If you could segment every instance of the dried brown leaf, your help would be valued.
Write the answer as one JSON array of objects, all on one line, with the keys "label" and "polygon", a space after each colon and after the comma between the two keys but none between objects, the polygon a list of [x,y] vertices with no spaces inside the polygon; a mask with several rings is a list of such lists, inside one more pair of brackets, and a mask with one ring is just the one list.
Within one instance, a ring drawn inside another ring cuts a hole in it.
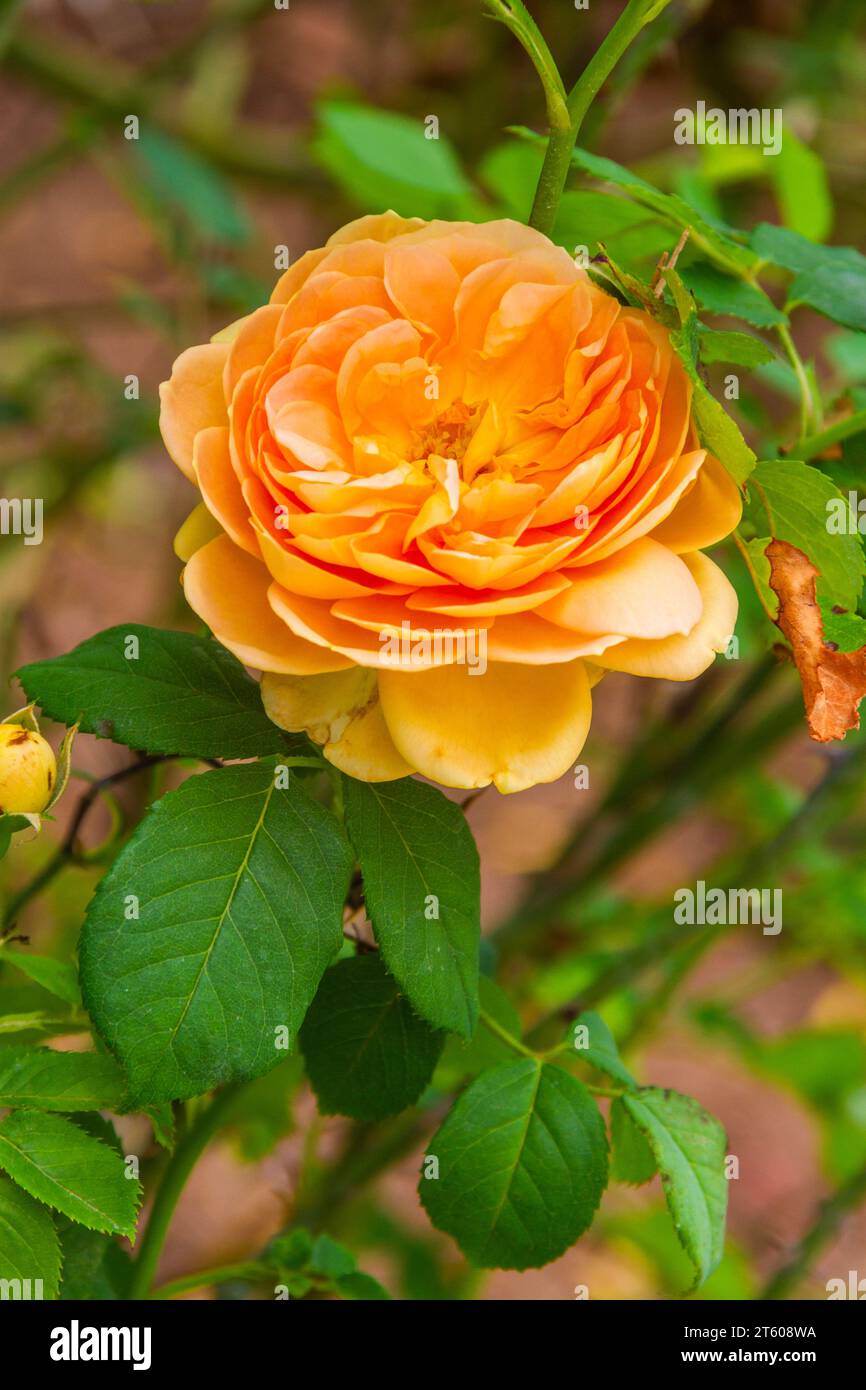
[{"label": "dried brown leaf", "polygon": [[770,585],[779,600],[779,612],[775,621],[790,644],[802,685],[808,726],[812,738],[821,742],[842,739],[849,729],[859,728],[858,706],[866,691],[866,647],[853,652],[840,652],[825,643],[822,616],[816,596],[816,581],[819,572],[804,553],[788,542],[773,539],[764,551],[771,565]]}]

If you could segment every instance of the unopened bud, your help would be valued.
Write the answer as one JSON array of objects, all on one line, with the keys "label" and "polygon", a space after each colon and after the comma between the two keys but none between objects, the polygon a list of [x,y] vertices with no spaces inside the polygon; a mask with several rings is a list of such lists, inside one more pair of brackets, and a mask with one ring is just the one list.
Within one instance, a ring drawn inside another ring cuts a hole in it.
[{"label": "unopened bud", "polygon": [[50,799],[55,785],[57,769],[54,753],[47,741],[38,733],[18,724],[4,722],[0,727],[0,814],[37,814],[44,810]]}]

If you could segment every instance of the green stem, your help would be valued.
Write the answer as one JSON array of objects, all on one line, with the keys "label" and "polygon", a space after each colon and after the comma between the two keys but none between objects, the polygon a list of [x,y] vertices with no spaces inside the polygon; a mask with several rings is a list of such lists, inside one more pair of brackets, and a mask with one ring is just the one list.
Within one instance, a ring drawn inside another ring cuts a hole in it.
[{"label": "green stem", "polygon": [[479,1014],[479,1021],[493,1034],[513,1050],[521,1055],[538,1060],[538,1055],[511,1034],[491,1015],[482,1009]]},{"label": "green stem", "polygon": [[130,1300],[148,1298],[159,1259],[178,1200],[195,1166],[208,1144],[224,1125],[246,1083],[238,1082],[223,1088],[208,1107],[204,1109],[174,1152],[164,1171],[140,1245],[128,1294]]},{"label": "green stem", "polygon": [[551,125],[571,123],[567,108],[566,91],[555,61],[537,25],[521,0],[486,0],[491,16],[505,25],[515,36],[524,48],[534,65],[543,87],[548,117]]},{"label": "green stem", "polygon": [[807,460],[820,454],[833,445],[861,432],[866,432],[866,411],[860,411],[818,433],[800,440],[797,447],[798,458]]},{"label": "green stem", "polygon": [[557,120],[551,119],[548,144],[529,221],[530,225],[548,235],[552,234],[557,212],[568,174],[572,152],[586,114],[605,81],[639,32],[666,7],[670,0],[630,0],[568,94],[565,118],[557,108]]},{"label": "green stem", "polygon": [[592,102],[616,64],[639,32],[669,4],[671,0],[630,0],[567,96],[561,75],[540,30],[521,0],[485,0],[490,13],[512,32],[528,54],[539,76],[544,93],[549,129],[549,138],[528,224],[549,236],[553,230],[575,143],[584,118]]},{"label": "green stem", "polygon": [[795,345],[787,324],[780,324],[776,326],[779,338],[797,378],[800,392],[800,438],[804,439],[818,418],[817,410],[807,372]]},{"label": "green stem", "polygon": [[731,536],[741,556],[752,581],[756,594],[770,622],[775,623],[777,614],[772,611],[766,601],[761,583],[747,546],[736,529]]},{"label": "green stem", "polygon": [[630,0],[625,8],[574,85],[568,96],[568,109],[573,123],[579,128],[593,100],[619,60],[642,29],[660,15],[671,0]]},{"label": "green stem", "polygon": [[267,1276],[267,1272],[254,1262],[248,1262],[216,1267],[181,1277],[158,1287],[146,1296],[152,1300],[168,1300],[191,1290],[237,1281],[254,1282]]},{"label": "green stem", "polygon": [[569,124],[564,128],[551,126],[544,159],[529,219],[529,225],[548,236],[552,235],[557,213],[568,174],[572,154],[579,127]]}]

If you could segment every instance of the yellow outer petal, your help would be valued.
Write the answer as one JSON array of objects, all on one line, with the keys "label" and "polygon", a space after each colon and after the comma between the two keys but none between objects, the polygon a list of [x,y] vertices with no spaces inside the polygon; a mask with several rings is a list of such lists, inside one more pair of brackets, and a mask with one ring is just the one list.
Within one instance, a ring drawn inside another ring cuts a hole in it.
[{"label": "yellow outer petal", "polygon": [[212,343],[188,348],[175,360],[170,380],[161,384],[159,390],[161,406],[159,425],[166,448],[172,459],[190,480],[194,482],[193,463],[193,444],[198,431],[212,425],[228,425],[228,416],[222,379],[229,348],[226,343]]},{"label": "yellow outer petal", "polygon": [[681,681],[693,680],[712,664],[717,654],[725,649],[733,633],[737,615],[738,604],[735,591],[722,571],[701,552],[682,555],[701,593],[703,610],[701,618],[689,634],[657,640],[629,640],[595,657],[597,666],[642,676]]},{"label": "yellow outer petal", "polygon": [[492,781],[502,793],[517,792],[535,784],[554,781],[566,772],[580,752],[591,724],[591,703],[588,678],[582,660],[542,667],[491,662],[483,675],[471,675],[467,666],[448,666],[417,673],[379,672],[379,689],[385,721],[400,754],[426,776],[445,785],[467,788],[483,787]]},{"label": "yellow outer petal", "polygon": [[401,756],[394,744],[384,718],[379,699],[349,724],[339,739],[328,741],[323,750],[326,758],[345,774],[366,782],[379,782],[396,780],[411,774],[415,770]]},{"label": "yellow outer petal", "polygon": [[374,673],[362,667],[353,667],[345,671],[302,677],[265,674],[262,680],[262,700],[269,717],[281,727],[294,732],[304,730],[316,742],[324,746],[325,757],[346,774],[368,782],[389,781],[408,775],[413,771],[396,750],[383,717]]},{"label": "yellow outer petal", "polygon": [[182,524],[175,536],[173,544],[175,553],[179,559],[185,563],[189,561],[196,551],[223,534],[222,528],[205,503],[201,502],[193,510]]},{"label": "yellow outer petal", "polygon": [[339,735],[348,720],[357,716],[376,699],[376,679],[373,671],[357,666],[351,666],[345,670],[306,676],[264,673],[261,683],[262,701],[268,717],[280,727],[290,732],[306,732],[315,743],[322,744]]},{"label": "yellow outer petal", "polygon": [[651,539],[658,541],[676,553],[696,551],[709,547],[728,536],[739,523],[742,511],[742,494],[733,479],[721,463],[713,455],[708,455],[691,487],[682,497],[672,512],[651,534]]},{"label": "yellow outer petal", "polygon": [[211,629],[217,639],[245,664],[263,671],[306,674],[343,669],[350,664],[343,656],[307,642],[293,634],[271,609],[267,596],[270,577],[264,564],[255,560],[223,534],[195,552],[187,565],[182,577],[186,598],[192,608]]}]

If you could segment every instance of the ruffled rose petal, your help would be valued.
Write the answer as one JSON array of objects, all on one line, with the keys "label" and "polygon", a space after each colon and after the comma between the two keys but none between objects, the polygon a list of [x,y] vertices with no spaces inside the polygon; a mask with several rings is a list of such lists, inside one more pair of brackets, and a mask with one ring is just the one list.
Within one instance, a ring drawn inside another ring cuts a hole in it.
[{"label": "ruffled rose petal", "polygon": [[300,638],[335,655],[339,652],[345,660],[337,668],[323,667],[319,669],[339,669],[348,662],[367,667],[377,667],[389,662],[388,646],[380,639],[379,632],[365,629],[353,622],[344,621],[332,613],[332,603],[291,593],[278,584],[273,582],[268,591],[268,599],[275,613]]},{"label": "ruffled rose petal", "polygon": [[340,734],[348,721],[367,709],[377,699],[377,685],[375,672],[353,665],[344,670],[314,675],[299,676],[265,673],[261,682],[262,701],[269,718],[280,727],[290,732],[306,732],[313,741],[321,745]]},{"label": "ruffled rose petal", "polygon": [[691,632],[701,615],[701,595],[684,561],[657,542],[643,538],[606,560],[570,571],[572,581],[569,588],[539,607],[539,615],[560,625],[584,633],[613,633],[626,637],[659,638]]},{"label": "ruffled rose petal", "polygon": [[582,661],[565,664],[537,667],[491,663],[483,674],[471,674],[467,666],[447,666],[419,673],[379,672],[379,689],[385,720],[398,751],[424,775],[447,786],[474,788],[493,783],[506,794],[555,780],[566,772],[580,752],[591,724],[591,701],[588,678]]},{"label": "ruffled rose petal", "polygon": [[193,470],[205,503],[215,519],[236,544],[258,558],[259,552],[251,526],[249,510],[232,464],[229,445],[229,430],[227,426],[212,426],[197,433],[193,450]]},{"label": "ruffled rose petal", "polygon": [[458,586],[423,589],[406,600],[407,609],[419,611],[417,621],[422,621],[425,613],[463,618],[496,617],[538,609],[540,605],[569,587],[569,580],[559,572],[541,577],[520,589],[504,591],[465,591]]},{"label": "ruffled rose petal", "polygon": [[385,722],[379,698],[349,723],[341,735],[328,741],[323,748],[324,756],[346,775],[369,782],[392,781],[409,775],[415,770],[401,756],[395,746]]},{"label": "ruffled rose petal", "polygon": [[261,548],[261,554],[273,578],[277,583],[296,594],[314,598],[330,600],[365,596],[377,591],[331,568],[315,564],[302,555],[279,544],[267,530],[257,523],[256,530]]},{"label": "ruffled rose petal", "polygon": [[487,656],[491,662],[513,662],[535,666],[572,661],[581,657],[594,657],[623,642],[624,638],[615,634],[584,634],[558,626],[531,612],[526,612],[497,618],[493,626],[484,636]]},{"label": "ruffled rose petal", "polygon": [[734,631],[738,605],[736,592],[722,571],[702,553],[696,552],[682,556],[700,591],[703,608],[699,621],[688,635],[670,637],[657,641],[630,640],[594,658],[599,666],[636,675],[680,681],[693,680],[712,664],[717,653],[724,651]]},{"label": "ruffled rose petal", "polygon": [[350,664],[345,658],[298,638],[280,621],[269,605],[267,596],[270,577],[264,564],[253,559],[223,535],[195,552],[181,576],[187,601],[218,640],[248,666],[264,671],[304,674],[341,670]]},{"label": "ruffled rose petal", "polygon": [[738,526],[742,512],[742,494],[730,474],[714,456],[708,454],[692,486],[685,492],[670,515],[651,533],[651,537],[676,553],[701,550],[715,544],[730,534]]},{"label": "ruffled rose petal", "polygon": [[292,732],[305,731],[313,741],[323,746],[324,755],[345,774],[367,781],[389,781],[408,775],[413,771],[396,750],[382,715],[375,674],[363,668],[351,667],[346,671],[303,677],[264,674],[262,681],[262,700],[269,718],[281,727]]},{"label": "ruffled rose petal", "polygon": [[223,376],[225,399],[230,400],[237,383],[246,371],[262,366],[273,349],[276,331],[283,312],[282,306],[269,304],[261,307],[242,320],[232,338]]},{"label": "ruffled rose petal", "polygon": [[229,351],[227,343],[210,343],[186,349],[175,361],[169,381],[161,383],[159,390],[161,406],[159,424],[165,446],[172,459],[188,478],[193,482],[193,443],[198,431],[213,425],[226,425],[228,420],[226,400],[223,388],[223,372]]}]

